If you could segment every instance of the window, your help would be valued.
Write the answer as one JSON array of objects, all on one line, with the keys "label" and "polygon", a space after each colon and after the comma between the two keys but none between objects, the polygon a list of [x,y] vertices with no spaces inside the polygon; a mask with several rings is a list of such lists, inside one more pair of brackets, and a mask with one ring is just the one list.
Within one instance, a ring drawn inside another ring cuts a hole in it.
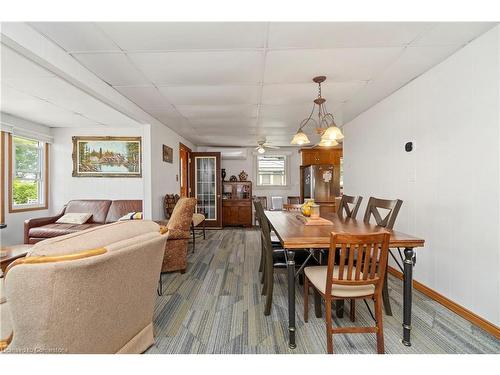
[{"label": "window", "polygon": [[256,164],[257,164],[257,186],[287,186],[287,161],[286,156],[280,155],[258,155]]},{"label": "window", "polygon": [[0,224],[4,224],[5,220],[5,213],[4,209],[5,205],[4,195],[5,183],[5,142],[6,136],[5,138],[6,133],[3,131],[1,131],[0,140],[0,197]]},{"label": "window", "polygon": [[9,142],[9,212],[26,211],[31,210],[44,209],[48,209],[48,144],[37,140],[16,136],[9,135]]}]

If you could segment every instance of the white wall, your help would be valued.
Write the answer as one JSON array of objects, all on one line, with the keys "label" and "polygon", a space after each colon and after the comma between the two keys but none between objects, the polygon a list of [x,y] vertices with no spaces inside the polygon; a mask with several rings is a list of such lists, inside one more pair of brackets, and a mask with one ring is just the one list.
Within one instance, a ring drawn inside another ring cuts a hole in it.
[{"label": "white wall", "polygon": [[[0,162],[5,163],[5,184],[4,188],[5,194],[4,200],[0,203],[5,205],[4,209],[5,215],[5,221],[7,228],[1,230],[0,235],[1,245],[4,246],[23,243],[24,235],[24,220],[32,218],[47,216],[50,210],[40,210],[24,212],[8,213],[8,179],[9,167],[7,162],[8,156],[7,137],[5,137],[5,144],[3,148],[4,154],[1,159]],[[35,123],[6,114],[1,112],[0,117],[2,125],[2,130],[10,131],[14,131],[14,134],[21,134],[25,136],[37,136],[49,141],[50,137],[50,128],[40,124]],[[50,207],[50,199],[49,201],[49,209]]]},{"label": "white wall", "polygon": [[[160,125],[151,125],[151,186],[152,219],[164,219],[163,206],[163,201],[165,194],[178,194],[180,191],[179,172],[180,174],[179,161],[179,141],[194,151],[195,151],[195,145],[188,141],[166,126]],[[173,148],[173,163],[164,162],[162,156],[162,145],[164,144]]]},{"label": "white wall", "polygon": [[[499,200],[500,184],[500,94],[500,28],[496,27],[407,85],[345,125],[344,158],[344,190],[346,194],[359,194],[365,197],[365,205],[369,196],[385,198],[401,198],[404,202],[395,229],[426,239],[425,248],[418,249],[415,279],[493,323],[500,326],[500,204]],[[413,141],[416,149],[410,153],[403,151],[406,141]]]},{"label": "white wall", "polygon": [[[106,178],[72,177],[73,168],[72,155],[73,149],[72,136],[129,136],[144,137],[144,128],[113,128],[103,127],[99,128],[52,128],[53,142],[51,149],[52,178],[51,183],[51,213],[58,212],[69,200],[76,199],[144,199],[145,193],[145,184],[144,169],[146,165],[143,161],[143,178]],[[149,152],[143,138],[143,154]]]}]

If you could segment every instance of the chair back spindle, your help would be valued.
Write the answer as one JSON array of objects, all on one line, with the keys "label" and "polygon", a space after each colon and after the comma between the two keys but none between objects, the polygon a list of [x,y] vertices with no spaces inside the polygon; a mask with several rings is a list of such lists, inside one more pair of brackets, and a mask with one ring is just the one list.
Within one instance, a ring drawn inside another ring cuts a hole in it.
[{"label": "chair back spindle", "polygon": [[[330,295],[333,284],[344,285],[374,285],[377,291],[381,289],[383,285],[386,266],[387,262],[390,233],[384,232],[362,235],[331,233],[331,239],[330,250],[328,259],[327,274],[326,295]],[[338,264],[338,271],[334,272],[335,268],[335,264]]]}]

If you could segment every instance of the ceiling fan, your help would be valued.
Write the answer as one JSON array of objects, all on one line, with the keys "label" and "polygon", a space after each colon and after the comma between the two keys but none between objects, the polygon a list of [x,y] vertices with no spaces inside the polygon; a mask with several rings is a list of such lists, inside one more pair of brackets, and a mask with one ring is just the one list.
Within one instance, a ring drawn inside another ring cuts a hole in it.
[{"label": "ceiling fan", "polygon": [[265,140],[261,140],[257,141],[258,146],[254,149],[259,153],[261,154],[265,153],[266,149],[277,149],[281,148],[278,146],[274,146],[269,143],[264,139]]}]

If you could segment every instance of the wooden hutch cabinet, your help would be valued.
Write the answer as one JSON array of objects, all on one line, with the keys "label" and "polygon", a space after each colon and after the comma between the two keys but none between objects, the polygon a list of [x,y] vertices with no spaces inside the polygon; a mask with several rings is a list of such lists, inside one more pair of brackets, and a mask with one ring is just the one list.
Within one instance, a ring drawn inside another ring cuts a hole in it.
[{"label": "wooden hutch cabinet", "polygon": [[237,226],[252,227],[252,183],[249,181],[241,181],[235,182],[223,181],[222,210],[222,218],[223,226]]},{"label": "wooden hutch cabinet", "polygon": [[331,149],[325,148],[309,148],[307,149],[301,149],[302,159],[302,165],[325,165],[327,164],[340,165],[340,159],[342,156],[342,149],[340,148]]}]

